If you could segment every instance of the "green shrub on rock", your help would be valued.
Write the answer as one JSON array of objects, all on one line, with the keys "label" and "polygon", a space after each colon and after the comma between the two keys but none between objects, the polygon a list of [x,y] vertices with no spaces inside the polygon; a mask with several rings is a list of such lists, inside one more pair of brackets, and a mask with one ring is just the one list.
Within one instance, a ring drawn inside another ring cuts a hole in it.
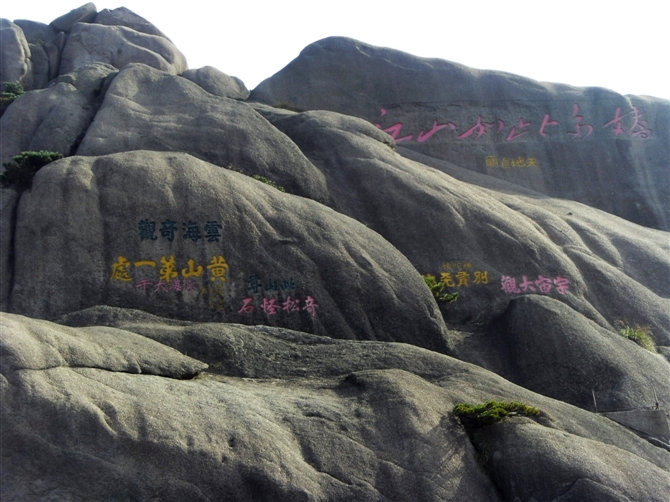
[{"label": "green shrub on rock", "polygon": [[12,161],[4,164],[5,172],[0,177],[0,181],[4,187],[12,187],[21,190],[27,189],[31,186],[33,177],[38,170],[44,166],[56,160],[63,158],[62,154],[58,152],[46,151],[26,151],[12,157]]},{"label": "green shrub on rock", "polygon": [[466,427],[477,428],[487,426],[502,420],[506,417],[512,415],[520,415],[530,417],[536,417],[541,414],[540,410],[534,407],[518,402],[510,402],[489,400],[489,401],[475,405],[464,403],[460,403],[456,404],[453,410]]},{"label": "green shrub on rock", "polygon": [[459,293],[457,292],[452,293],[444,291],[446,285],[442,282],[437,282],[436,277],[431,274],[426,274],[422,276],[427,286],[428,286],[436,300],[439,302],[446,302],[451,303],[456,301],[459,297]]},{"label": "green shrub on rock", "polygon": [[23,87],[20,83],[8,82],[2,82],[3,89],[0,95],[0,99],[3,103],[7,101],[10,102],[12,101],[24,93]]},{"label": "green shrub on rock", "polygon": [[253,175],[253,178],[264,183],[269,185],[282,192],[286,191],[284,187],[280,185],[268,178],[264,176],[260,175]]},{"label": "green shrub on rock", "polygon": [[24,93],[24,89],[20,83],[8,82],[2,82],[2,92],[0,92],[0,117],[10,104],[17,98]]},{"label": "green shrub on rock", "polygon": [[634,326],[630,326],[622,321],[616,321],[615,326],[619,334],[633,341],[650,352],[657,353],[657,350],[651,334],[651,329],[647,326],[642,326],[638,325]]}]

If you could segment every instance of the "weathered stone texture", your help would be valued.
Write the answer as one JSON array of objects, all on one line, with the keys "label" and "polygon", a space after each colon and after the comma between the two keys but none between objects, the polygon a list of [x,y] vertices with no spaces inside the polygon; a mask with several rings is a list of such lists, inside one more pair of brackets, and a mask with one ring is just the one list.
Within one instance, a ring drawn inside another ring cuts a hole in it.
[{"label": "weathered stone texture", "polygon": [[[249,93],[243,82],[212,67],[188,69],[184,56],[157,27],[125,8],[100,11],[89,3],[48,24],[1,20],[1,79],[22,83],[28,92],[4,105],[0,125],[0,160],[4,163],[24,150],[56,150],[67,157],[40,168],[29,186],[0,188],[0,431],[1,500],[261,500],[283,501],[664,500],[670,491],[670,448],[666,438],[637,434],[596,412],[619,409],[652,410],[660,421],[670,407],[670,143],[670,102],[650,97],[621,96],[601,88],[584,89],[418,57],[340,37],[315,42],[285,68]],[[536,419],[510,415],[498,424],[477,428],[456,418],[454,404],[517,400],[542,410]],[[622,336],[622,325],[647,332],[659,350],[654,354]]]},{"label": "weathered stone texture", "polygon": [[61,16],[50,23],[50,26],[59,31],[68,32],[78,23],[89,23],[93,21],[97,14],[97,9],[93,3],[89,2],[77,8],[72,10],[68,13]]},{"label": "weathered stone texture", "polygon": [[32,75],[32,82],[31,89],[37,89],[44,88],[54,78],[58,75],[60,64],[60,56],[67,36],[65,32],[60,32],[49,25],[26,20],[16,20],[15,22],[23,31],[26,38],[29,43]]},{"label": "weathered stone texture", "polygon": [[167,36],[151,23],[142,17],[124,7],[120,7],[113,10],[105,9],[97,13],[93,22],[97,24],[112,26],[125,26],[139,32],[162,37],[167,39]]},{"label": "weathered stone texture", "polygon": [[93,24],[78,23],[69,31],[67,41],[62,53],[60,73],[66,73],[86,64],[98,62],[107,63],[119,69],[131,63],[142,63],[157,69],[178,75],[187,69],[186,59],[180,51],[166,38],[139,32],[123,26],[112,26]]},{"label": "weathered stone texture", "polygon": [[[561,295],[554,288],[552,297],[566,303],[587,317],[605,326],[621,319],[655,326],[659,344],[670,343],[670,305],[667,299],[670,294],[670,243],[664,232],[644,228],[603,212],[574,202],[540,198],[538,193],[510,194],[460,181],[439,171],[408,160],[389,148],[388,136],[364,121],[332,112],[318,111],[295,114],[278,113],[259,107],[260,111],[299,146],[312,163],[324,173],[334,209],[364,223],[382,235],[407,256],[421,273],[450,274],[452,283],[448,289],[462,293],[456,303],[443,305],[446,320],[486,323],[504,312],[511,297],[501,291],[501,277],[548,277],[570,277],[570,292]],[[443,264],[469,262],[471,269],[447,270]],[[489,279],[474,283],[478,271],[488,271]],[[459,285],[458,272],[463,272],[468,282]],[[538,286],[533,283],[528,293],[538,292]]]},{"label": "weathered stone texture", "polygon": [[250,175],[262,175],[274,181],[291,193],[307,196],[315,200],[326,201],[329,197],[321,174],[305,157],[293,142],[271,125],[251,107],[235,100],[214,96],[187,79],[162,72],[140,64],[133,64],[121,71],[111,84],[100,109],[77,150],[79,155],[98,155],[139,149],[186,152],[214,164],[243,172]]},{"label": "weathered stone texture", "polygon": [[[189,155],[139,151],[100,157],[72,157],[55,162],[36,173],[32,189],[22,196],[17,215],[16,256],[11,308],[16,312],[52,318],[89,305],[104,304],[137,308],[163,315],[187,319],[276,324],[335,337],[407,341],[445,352],[445,327],[435,302],[411,263],[385,240],[359,223],[307,199],[286,194],[246,176],[205,163]],[[210,264],[220,256],[227,268],[218,280]],[[176,231],[169,238],[161,234],[161,221],[174,221]],[[300,300],[293,310],[282,310],[283,304],[291,298]],[[153,221],[156,229],[149,234],[140,227],[143,221]],[[198,236],[183,231],[190,221],[198,227]],[[241,311],[245,298],[253,300],[253,312]],[[276,311],[264,311],[262,305],[274,297]],[[311,297],[319,310],[306,311]],[[260,289],[249,281],[250,276],[258,276]],[[164,260],[174,260],[169,274]],[[207,221],[219,226],[206,230]],[[412,324],[412,334],[405,329]]]},{"label": "weathered stone texture", "polygon": [[364,118],[392,134],[399,144],[430,156],[454,162],[463,167],[507,180],[553,196],[577,200],[647,226],[670,230],[670,174],[667,167],[670,154],[670,101],[648,97],[622,96],[605,89],[541,83],[507,73],[477,70],[442,60],[420,58],[389,49],[376,47],[351,39],[331,37],[310,45],[289,65],[253,90],[251,99],[304,110],[327,109]]},{"label": "weathered stone texture", "polygon": [[29,44],[20,28],[9,20],[0,18],[0,82],[8,82],[24,84],[28,88],[30,88],[32,81],[30,54]]},{"label": "weathered stone texture", "polygon": [[[648,444],[614,422],[517,387],[482,369],[417,347],[377,342],[339,341],[276,328],[209,324],[171,327],[141,314],[108,312],[130,328],[72,328],[5,314],[0,318],[12,335],[3,339],[2,382],[2,444],[5,461],[2,487],[5,498],[168,499],[210,500],[223,498],[238,500],[506,500],[516,495],[540,494],[555,497],[586,483],[598,494],[606,492],[636,500],[663,500],[670,454]],[[464,399],[480,400],[489,397],[523,400],[541,408],[545,414],[538,423],[517,418],[470,438],[451,412],[454,403]],[[168,367],[152,374],[138,373],[135,361],[156,358],[197,368],[194,361],[141,335],[142,331],[167,343],[187,339],[199,348],[219,341],[227,357],[210,372],[191,380],[176,379]],[[258,375],[273,375],[272,379],[235,377],[236,365]],[[27,364],[37,356],[54,358],[51,364]],[[299,367],[289,359],[298,359],[308,378],[294,379]],[[113,334],[117,346],[96,352],[107,344]],[[489,478],[477,465],[487,461]],[[24,483],[28,465],[32,483]],[[471,440],[486,454],[479,457]],[[110,351],[110,361],[99,357]]]},{"label": "weathered stone texture", "polygon": [[205,90],[213,95],[232,99],[245,100],[249,97],[249,92],[242,81],[238,78],[227,75],[213,67],[207,66],[199,69],[190,69],[184,72],[182,76],[196,83]]},{"label": "weathered stone texture", "polygon": [[0,157],[3,164],[22,151],[36,151],[43,150],[54,151],[67,155],[73,154],[95,115],[106,78],[117,70],[109,65],[97,63],[81,67],[69,74],[63,75],[48,88],[31,91],[17,98],[0,118],[0,128],[2,132],[0,143]]}]

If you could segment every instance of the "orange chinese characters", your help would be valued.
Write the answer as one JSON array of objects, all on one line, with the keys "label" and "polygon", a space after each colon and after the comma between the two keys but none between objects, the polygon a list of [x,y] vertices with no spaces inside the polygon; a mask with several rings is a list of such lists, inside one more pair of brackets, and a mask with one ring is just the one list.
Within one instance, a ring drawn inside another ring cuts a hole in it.
[{"label": "orange chinese characters", "polygon": [[112,280],[116,280],[128,282],[133,280],[129,273],[130,262],[123,256],[119,256],[116,262],[112,266]]},{"label": "orange chinese characters", "polygon": [[159,279],[167,283],[170,283],[172,279],[176,278],[179,275],[175,269],[175,258],[173,254],[169,258],[161,257],[161,267],[159,271]]},{"label": "orange chinese characters", "polygon": [[469,284],[469,280],[470,276],[468,272],[463,271],[459,271],[456,275],[456,276],[458,280],[458,287],[463,286],[468,286]]},{"label": "orange chinese characters", "polygon": [[211,275],[211,280],[214,281],[218,279],[221,281],[226,281],[226,274],[229,268],[229,266],[223,256],[214,256],[210,263],[207,267],[210,271]]},{"label": "orange chinese characters", "polygon": [[134,262],[134,266],[137,268],[145,266],[147,266],[155,268],[157,263],[153,260],[140,260]]},{"label": "orange chinese characters", "polygon": [[203,272],[203,267],[199,264],[196,268],[194,259],[188,259],[188,268],[182,268],[182,276],[186,278],[193,277],[200,277]]}]

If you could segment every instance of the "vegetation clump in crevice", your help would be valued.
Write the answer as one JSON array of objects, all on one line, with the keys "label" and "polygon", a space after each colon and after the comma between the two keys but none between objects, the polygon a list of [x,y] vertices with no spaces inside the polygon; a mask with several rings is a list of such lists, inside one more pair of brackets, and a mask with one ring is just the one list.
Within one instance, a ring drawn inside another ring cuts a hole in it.
[{"label": "vegetation clump in crevice", "polygon": [[435,298],[438,302],[442,302],[451,303],[456,301],[459,296],[459,292],[452,292],[444,291],[446,284],[437,281],[435,275],[431,274],[425,274],[421,276]]},{"label": "vegetation clump in crevice", "polygon": [[500,421],[509,416],[519,415],[533,418],[541,416],[541,411],[538,409],[520,402],[511,402],[490,400],[483,403],[474,405],[466,403],[459,403],[454,406],[453,411],[459,418],[466,428],[473,429],[484,427]]},{"label": "vegetation clump in crevice", "polygon": [[229,164],[223,167],[227,169],[244,175],[249,176],[256,180],[266,184],[282,192],[286,192],[286,189],[281,185],[263,175],[257,174],[252,175],[247,173],[233,164]]},{"label": "vegetation clump in crevice", "polygon": [[651,335],[651,329],[647,326],[642,326],[638,325],[632,326],[622,321],[618,321],[614,323],[618,334],[633,341],[650,352],[657,353],[657,350],[653,339]]},{"label": "vegetation clump in crevice", "polygon": [[0,175],[0,181],[3,187],[10,187],[15,188],[20,191],[30,188],[32,184],[32,180],[36,172],[44,166],[56,160],[63,158],[62,154],[58,152],[48,151],[24,151],[17,155],[13,156],[11,161],[4,164],[5,172]]},{"label": "vegetation clump in crevice", "polygon": [[2,82],[2,92],[0,92],[0,117],[10,104],[17,98],[24,93],[23,87],[20,83],[8,82]]},{"label": "vegetation clump in crevice", "polygon": [[272,180],[264,176],[260,175],[253,175],[253,178],[266,184],[282,192],[286,192],[285,188]]}]

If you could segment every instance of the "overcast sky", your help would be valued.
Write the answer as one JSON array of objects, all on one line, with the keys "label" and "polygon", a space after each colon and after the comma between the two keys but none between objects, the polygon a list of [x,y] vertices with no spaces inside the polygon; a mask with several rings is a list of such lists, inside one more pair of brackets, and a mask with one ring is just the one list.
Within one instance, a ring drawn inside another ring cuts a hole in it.
[{"label": "overcast sky", "polygon": [[[332,35],[348,36],[374,45],[389,47],[420,56],[441,58],[475,68],[501,70],[543,81],[557,82],[580,86],[600,86],[625,94],[650,95],[670,99],[670,71],[667,63],[670,46],[670,2],[666,0],[483,0],[397,1],[341,0],[325,2],[314,0],[222,0],[216,1],[188,0],[181,2],[140,0],[104,1],[94,2],[98,10],[126,7],[145,18],[166,34],[185,55],[191,69],[207,65],[241,78],[250,90],[289,63],[307,44]],[[32,20],[47,23],[86,2],[40,1],[23,0],[2,3],[0,17]]]}]

